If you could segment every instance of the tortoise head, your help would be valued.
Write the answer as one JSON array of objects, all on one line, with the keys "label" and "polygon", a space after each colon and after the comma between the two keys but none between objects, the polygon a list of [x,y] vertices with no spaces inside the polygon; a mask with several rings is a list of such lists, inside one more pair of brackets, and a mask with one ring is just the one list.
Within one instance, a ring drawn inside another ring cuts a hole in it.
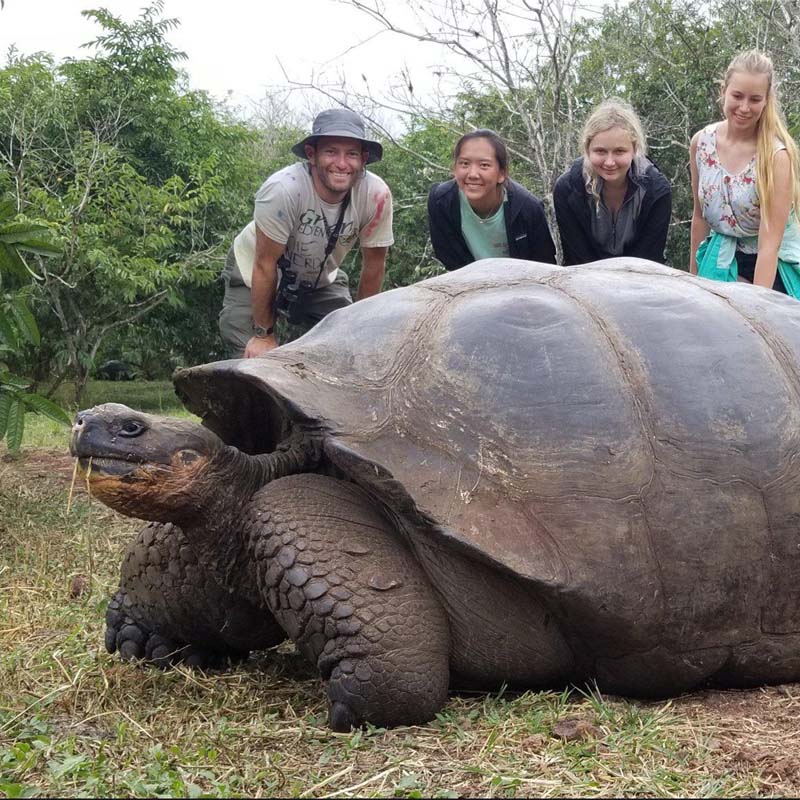
[{"label": "tortoise head", "polygon": [[70,450],[87,479],[91,492],[103,502],[121,513],[149,520],[179,522],[201,514],[221,491],[228,491],[235,480],[224,474],[224,452],[230,449],[212,432],[189,420],[159,417],[139,412],[119,404],[104,404],[78,413],[74,422]]}]

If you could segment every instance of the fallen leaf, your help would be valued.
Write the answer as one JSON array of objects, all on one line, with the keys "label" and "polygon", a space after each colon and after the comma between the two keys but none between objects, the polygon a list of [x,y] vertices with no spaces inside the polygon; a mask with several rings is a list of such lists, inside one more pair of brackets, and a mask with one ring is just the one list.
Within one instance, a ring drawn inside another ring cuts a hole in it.
[{"label": "fallen leaf", "polygon": [[579,718],[566,718],[557,722],[552,731],[552,736],[567,741],[585,740],[591,738],[596,738],[600,735],[600,731],[588,720]]}]

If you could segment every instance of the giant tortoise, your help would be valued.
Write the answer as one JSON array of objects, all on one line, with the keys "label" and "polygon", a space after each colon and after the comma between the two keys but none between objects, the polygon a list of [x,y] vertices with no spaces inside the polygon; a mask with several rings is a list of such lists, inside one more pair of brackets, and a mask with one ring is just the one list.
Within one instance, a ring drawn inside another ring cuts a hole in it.
[{"label": "giant tortoise", "polygon": [[777,293],[744,285],[713,283],[638,259],[619,259],[571,268],[493,259],[355,304],[331,315],[303,338],[253,360],[231,360],[176,371],[176,391],[204,425],[159,419],[112,404],[79,413],[71,444],[98,498],[124,513],[152,521],[127,551],[120,588],[107,609],[107,646],[128,658],[208,664],[270,646],[288,636],[318,669],[327,687],[331,726],[339,731],[367,722],[383,726],[426,722],[443,706],[449,687],[550,687],[592,681],[605,693],[661,697],[706,685],[741,687],[800,679],[800,303]]}]

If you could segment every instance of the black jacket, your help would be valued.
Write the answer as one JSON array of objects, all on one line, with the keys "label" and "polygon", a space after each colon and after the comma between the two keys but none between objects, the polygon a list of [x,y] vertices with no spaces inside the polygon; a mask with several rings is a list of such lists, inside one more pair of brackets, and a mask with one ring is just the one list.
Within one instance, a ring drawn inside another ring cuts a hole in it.
[{"label": "black jacket", "polygon": [[[541,201],[514,180],[506,179],[507,203],[505,209],[505,221],[510,257],[515,258],[555,264],[555,247],[549,230]],[[436,258],[450,271],[475,261],[461,232],[461,217],[458,186],[455,179],[432,186],[428,199],[428,219],[430,235]]]},{"label": "black jacket", "polygon": [[[592,235],[591,204],[583,176],[583,158],[577,158],[567,172],[560,176],[555,186],[553,198],[557,223],[563,249],[564,265],[573,265],[609,258],[610,254],[603,251]],[[635,228],[634,238],[626,245],[622,255],[638,257],[664,263],[664,252],[671,214],[671,186],[662,173],[651,162],[643,174],[629,173],[630,180],[646,189]]]}]

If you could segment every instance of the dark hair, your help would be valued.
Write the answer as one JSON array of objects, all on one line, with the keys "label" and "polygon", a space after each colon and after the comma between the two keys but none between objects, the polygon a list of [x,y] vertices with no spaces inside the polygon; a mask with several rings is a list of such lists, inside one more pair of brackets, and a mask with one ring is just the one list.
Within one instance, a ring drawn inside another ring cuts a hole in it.
[{"label": "dark hair", "polygon": [[460,154],[461,149],[465,142],[473,139],[484,138],[490,142],[494,150],[495,157],[501,170],[506,174],[508,171],[508,153],[506,145],[500,136],[492,130],[488,129],[476,129],[465,134],[458,140],[455,146],[453,159],[456,161]]}]

